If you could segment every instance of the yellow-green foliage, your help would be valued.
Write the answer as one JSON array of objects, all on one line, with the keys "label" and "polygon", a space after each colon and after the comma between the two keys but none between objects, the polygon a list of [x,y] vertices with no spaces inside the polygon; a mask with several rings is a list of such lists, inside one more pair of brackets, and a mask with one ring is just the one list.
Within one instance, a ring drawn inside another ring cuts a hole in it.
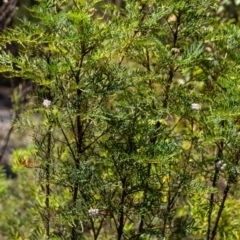
[{"label": "yellow-green foliage", "polygon": [[[31,10],[35,24],[23,19],[20,25],[0,35],[0,44],[2,48],[10,42],[18,42],[20,54],[2,53],[0,61],[0,72],[33,81],[38,87],[34,93],[35,101],[24,113],[16,124],[20,128],[27,128],[31,131],[33,149],[15,151],[16,165],[29,167],[38,176],[34,191],[35,216],[41,219],[33,229],[35,238],[62,239],[170,239],[217,239],[234,238],[238,233],[238,221],[226,221],[236,217],[237,199],[232,193],[238,182],[239,168],[239,109],[240,105],[239,84],[239,26],[222,20],[219,8],[219,1],[209,0],[176,1],[172,0],[125,1],[123,8],[100,1],[77,0],[72,2],[43,0]],[[42,120],[37,123],[31,120],[34,114]]]}]

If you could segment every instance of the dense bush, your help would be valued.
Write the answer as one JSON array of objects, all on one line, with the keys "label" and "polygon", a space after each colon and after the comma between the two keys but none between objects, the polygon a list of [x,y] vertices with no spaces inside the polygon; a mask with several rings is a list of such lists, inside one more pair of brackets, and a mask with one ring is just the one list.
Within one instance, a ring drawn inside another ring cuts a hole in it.
[{"label": "dense bush", "polygon": [[[124,9],[98,1],[77,0],[73,2],[44,0],[30,10],[35,20],[34,24],[23,19],[21,25],[0,35],[2,48],[10,42],[17,42],[21,51],[16,58],[9,53],[1,53],[0,71],[35,82],[38,86],[34,100],[18,122],[19,129],[23,127],[32,133],[34,148],[30,159],[19,158],[17,163],[33,167],[38,178],[38,184],[35,189],[35,209],[41,220],[30,239],[208,239],[238,239],[240,218],[232,210],[237,208],[239,195],[234,192],[239,173],[239,72],[239,28],[231,23],[221,21],[217,14],[218,1],[212,0],[172,1],[125,1]],[[33,115],[41,119],[40,123],[31,120]]]}]

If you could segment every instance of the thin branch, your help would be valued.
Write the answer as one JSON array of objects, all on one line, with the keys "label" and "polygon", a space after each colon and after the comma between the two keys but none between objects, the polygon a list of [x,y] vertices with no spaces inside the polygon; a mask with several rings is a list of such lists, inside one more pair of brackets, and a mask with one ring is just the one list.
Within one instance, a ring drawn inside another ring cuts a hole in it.
[{"label": "thin branch", "polygon": [[57,117],[57,122],[61,131],[63,135],[65,140],[66,140],[67,145],[71,153],[74,160],[76,160],[76,157],[73,149],[72,148],[67,136],[60,123]]},{"label": "thin branch", "polygon": [[48,132],[47,135],[48,136],[47,143],[46,163],[45,169],[46,177],[46,193],[45,197],[46,213],[46,234],[49,240],[50,236],[50,220],[51,216],[50,207],[50,199],[49,201],[50,195],[50,163],[51,145],[51,127],[50,127]]},{"label": "thin branch", "polygon": [[[219,146],[218,144],[218,150],[217,157],[215,163],[215,170],[213,179],[212,183],[212,187],[215,188],[217,186],[217,182],[219,175],[219,170],[217,164],[217,163],[222,156],[223,154],[223,142],[221,142]],[[207,240],[211,240],[211,231],[212,219],[212,215],[214,203],[214,198],[215,194],[213,193],[211,193],[209,203],[208,220],[207,238]],[[222,124],[223,128],[224,126],[224,121]]]},{"label": "thin branch", "polygon": [[[140,20],[138,24],[138,29],[141,26],[146,17],[148,12],[146,11],[144,11],[145,6],[144,3],[141,7],[140,13],[143,13],[143,15]],[[139,31],[137,30],[136,29],[130,38],[130,41],[128,45],[125,47],[125,51],[127,51],[131,45],[131,44],[135,38],[137,34]],[[120,67],[125,57],[125,55],[123,55],[120,60],[118,64],[119,68]]]},{"label": "thin branch", "polygon": [[106,133],[108,129],[105,131],[93,140],[91,143],[81,150],[82,153],[92,146],[97,140],[98,140]]},{"label": "thin branch", "polygon": [[230,185],[229,182],[224,190],[224,193],[222,201],[218,212],[214,227],[212,231],[210,240],[214,240],[216,235],[219,222],[220,219],[223,211],[224,209],[225,202],[227,198],[230,188]]},{"label": "thin branch", "polygon": [[7,149],[10,138],[11,135],[14,128],[13,124],[12,123],[11,127],[8,132],[6,136],[5,144],[2,146],[0,154],[0,163],[1,165],[2,161],[3,156]]}]

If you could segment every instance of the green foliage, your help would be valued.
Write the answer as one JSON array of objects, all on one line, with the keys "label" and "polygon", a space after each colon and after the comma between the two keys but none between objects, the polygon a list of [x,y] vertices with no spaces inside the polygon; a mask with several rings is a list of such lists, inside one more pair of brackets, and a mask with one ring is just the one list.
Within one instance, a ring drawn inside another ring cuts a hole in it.
[{"label": "green foliage", "polygon": [[39,218],[35,209],[35,195],[36,187],[35,178],[32,172],[19,166],[15,169],[18,173],[18,180],[5,179],[5,174],[1,175],[0,184],[1,182],[0,195],[1,204],[0,207],[0,233],[1,239],[5,240],[10,239],[30,239],[41,226],[41,222],[39,222]]},{"label": "green foliage", "polygon": [[[126,1],[124,9],[98,1],[79,0],[68,4],[64,1],[42,1],[30,11],[38,23],[33,24],[23,19],[21,25],[4,33],[0,40],[2,48],[9,42],[19,43],[19,55],[15,57],[9,53],[3,53],[0,62],[0,71],[32,81],[38,86],[35,96],[35,102],[26,110],[18,124],[31,130],[34,144],[33,158],[39,185],[35,190],[36,215],[41,218],[41,224],[32,227],[35,231],[34,239],[92,239],[154,239],[226,239],[237,239],[239,220],[235,221],[233,226],[225,220],[236,216],[224,208],[235,209],[235,203],[231,192],[235,187],[238,180],[239,170],[239,85],[238,72],[239,52],[239,28],[227,22],[223,24],[217,14],[218,2],[213,0],[171,1]],[[41,116],[40,124],[31,121],[33,114]],[[27,166],[29,161],[22,159],[19,163]],[[217,228],[223,225],[227,227]]]}]

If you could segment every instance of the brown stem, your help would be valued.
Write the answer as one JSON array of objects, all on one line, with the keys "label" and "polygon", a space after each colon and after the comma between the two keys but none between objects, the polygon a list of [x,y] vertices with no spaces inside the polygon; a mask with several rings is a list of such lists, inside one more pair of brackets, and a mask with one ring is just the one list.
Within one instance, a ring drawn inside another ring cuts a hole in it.
[{"label": "brown stem", "polygon": [[[169,67],[169,76],[166,85],[165,93],[165,97],[163,101],[163,108],[167,108],[168,105],[169,95],[170,88],[173,80],[174,75],[178,68],[174,67],[174,62],[172,62]],[[171,27],[168,21],[167,22],[169,25],[173,35],[173,48],[176,48],[177,46],[179,31],[179,27],[181,23],[181,13],[180,13],[176,16],[177,18],[176,23],[175,30]],[[172,54],[174,55],[175,53],[173,52]],[[175,55],[174,60],[176,57]]]},{"label": "brown stem", "polygon": [[46,178],[46,187],[45,185],[46,191],[45,203],[46,207],[46,233],[48,240],[50,237],[50,200],[49,202],[50,194],[50,163],[51,145],[51,127],[50,127],[47,134],[47,145],[46,162],[45,170]]},{"label": "brown stem", "polygon": [[[138,231],[139,235],[141,235],[142,230],[143,232],[144,220],[144,213],[143,215],[142,213],[141,218]],[[145,189],[144,192],[143,200],[143,204],[146,204],[147,198],[147,191],[149,188],[148,182],[147,184],[146,182],[146,187],[143,189]],[[152,164],[150,162],[148,165],[147,174],[148,178],[150,177],[151,169]]]},{"label": "brown stem", "polygon": [[[213,208],[214,202],[214,193],[211,193],[209,203],[208,220],[207,238],[207,240],[211,239],[210,238],[211,229],[212,215]],[[215,165],[215,171],[213,179],[213,182],[212,185],[214,189],[216,187],[219,171],[217,167],[217,165]]]},{"label": "brown stem", "polygon": [[146,49],[146,67],[148,72],[151,72],[150,63],[150,58],[148,49]]},{"label": "brown stem", "polygon": [[119,220],[117,228],[117,234],[118,232],[117,240],[121,240],[123,234],[124,224],[124,205],[125,199],[127,194],[125,189],[126,185],[126,177],[122,179],[122,193],[121,197],[120,208],[119,212],[120,212]]},{"label": "brown stem", "polygon": [[173,34],[173,47],[175,48],[177,45],[179,30],[179,29],[181,21],[180,22],[181,18],[181,13],[180,13],[177,15],[176,28]]},{"label": "brown stem", "polygon": [[[212,184],[213,188],[215,188],[216,187],[219,174],[219,170],[217,164],[218,161],[222,158],[223,154],[224,143],[222,140],[218,145],[218,149],[217,156],[215,164],[215,170],[213,179]],[[214,202],[214,198],[215,194],[213,193],[211,193],[209,203],[208,220],[207,238],[207,240],[210,240],[211,238],[211,232],[212,218],[212,214]],[[223,121],[220,123],[222,128],[224,128],[224,121]]]},{"label": "brown stem", "polygon": [[224,188],[224,193],[223,197],[218,213],[214,226],[214,228],[213,228],[210,240],[214,240],[214,239],[216,235],[219,222],[219,221],[221,217],[221,215],[223,211],[226,199],[227,199],[228,193],[230,189],[230,185],[228,183],[225,189]]},{"label": "brown stem", "polygon": [[91,218],[90,217],[91,226],[92,224],[92,229],[94,237],[94,240],[97,240],[98,237],[104,221],[104,219],[103,217],[100,221],[100,223],[97,229],[95,228],[93,219]]},{"label": "brown stem", "polygon": [[[167,223],[170,215],[171,210],[174,206],[176,199],[178,196],[179,192],[177,191],[176,190],[174,194],[171,198],[171,192],[170,187],[169,185],[168,196],[168,203],[165,216],[164,215],[164,220],[162,234],[164,236],[166,232],[167,227]],[[170,180],[170,177],[169,178]]]},{"label": "brown stem", "polygon": [[[79,115],[76,117],[77,133],[77,141],[78,139],[77,146],[77,150],[79,154],[83,151],[81,151],[82,145],[82,138],[83,140],[82,132],[82,128],[81,119]],[[76,207],[77,199],[79,188],[79,184],[77,179],[76,178],[73,189],[72,201],[72,205],[75,210]],[[72,228],[71,235],[71,240],[76,240],[77,238],[76,225],[77,227],[78,221],[79,220],[75,219],[74,222],[75,223]],[[75,163],[75,167],[78,171],[80,168],[80,161],[79,157],[77,157],[74,159]]]}]

